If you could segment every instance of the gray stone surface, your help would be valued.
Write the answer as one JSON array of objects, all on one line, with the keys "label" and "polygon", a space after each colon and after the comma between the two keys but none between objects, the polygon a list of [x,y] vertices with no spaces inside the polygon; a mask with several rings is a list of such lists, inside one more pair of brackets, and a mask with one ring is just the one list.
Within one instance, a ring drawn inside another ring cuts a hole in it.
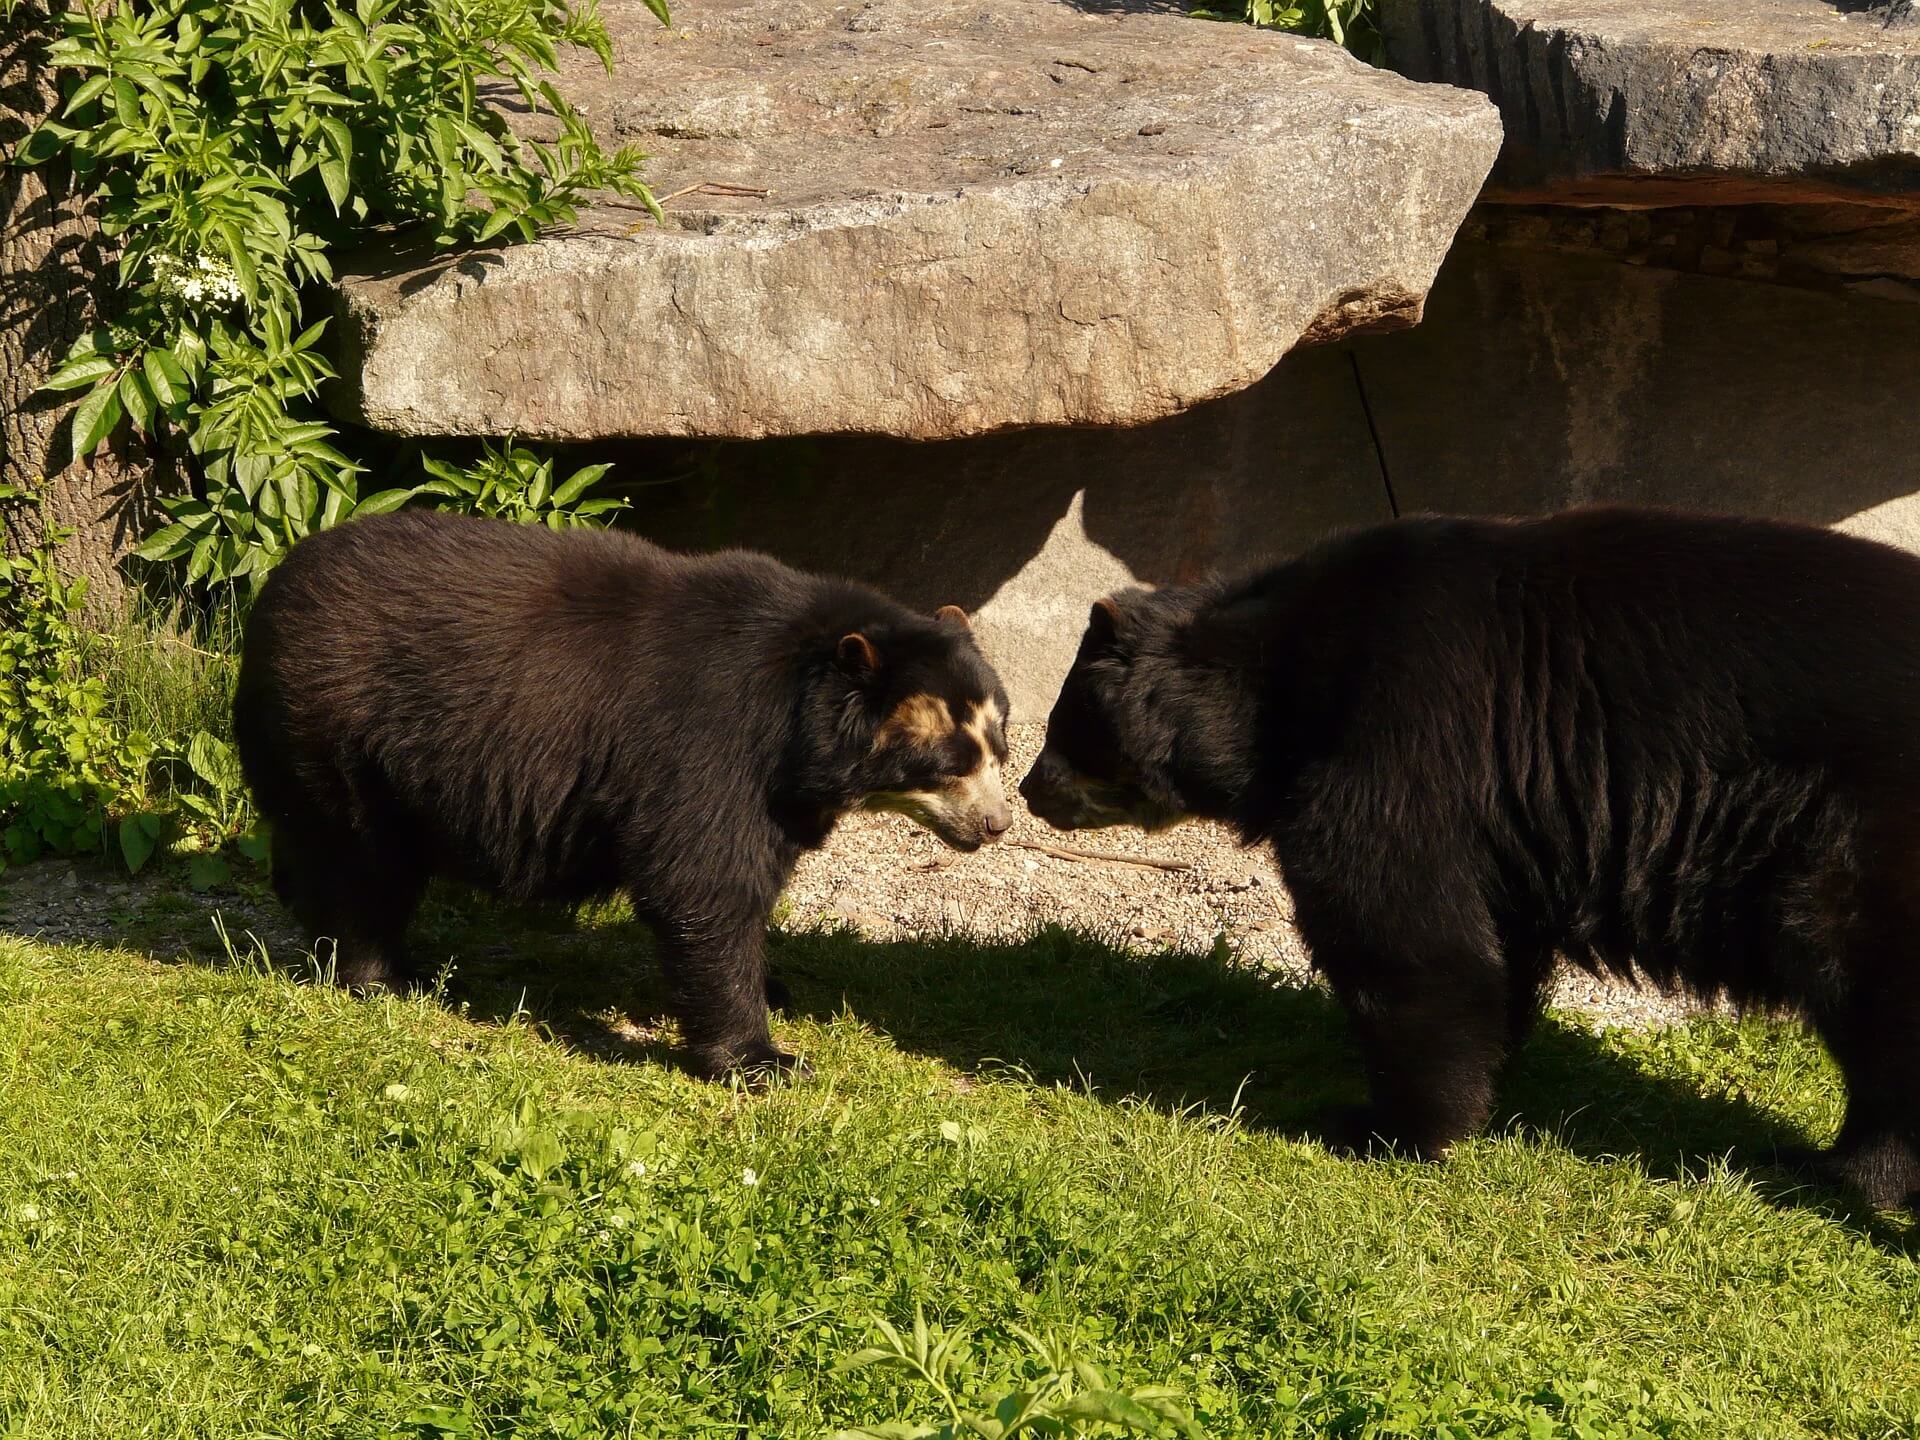
[{"label": "gray stone surface", "polygon": [[1837,523],[1920,550],[1920,308],[1910,301],[1810,291],[1621,265],[1602,259],[1494,248],[1462,242],[1441,274],[1423,327],[1388,341],[1357,340],[1353,348],[1401,510],[1529,513],[1603,501],[1655,503]]},{"label": "gray stone surface", "polygon": [[1490,193],[1651,204],[1841,198],[1866,194],[1920,200],[1920,25],[1910,24],[1910,7],[1809,0],[1382,0],[1380,19],[1391,66],[1409,76],[1483,89],[1498,104],[1508,133]]},{"label": "gray stone surface", "polygon": [[[1268,377],[1246,391],[1133,430],[1048,429],[936,443],[853,436],[727,446],[703,478],[641,491],[634,515],[640,529],[669,546],[704,549],[733,544],[767,550],[794,564],[863,579],[926,611],[951,602],[965,608],[1007,685],[1017,719],[1044,719],[1071,661],[1092,600],[1124,585],[1193,579],[1214,568],[1239,569],[1284,556],[1338,528],[1388,517],[1390,511],[1347,354],[1319,347],[1286,358]],[[624,457],[627,476],[657,473],[663,446],[639,446]]]},{"label": "gray stone surface", "polygon": [[[570,69],[563,84],[611,139],[636,140],[655,155],[646,172],[670,215],[659,227],[630,210],[595,209],[578,229],[525,246],[414,265],[384,255],[345,273],[336,292],[343,379],[330,398],[343,416],[400,434],[519,434],[557,440],[656,435],[753,437],[854,431],[933,439],[1027,425],[1142,423],[1248,386],[1299,341],[1415,322],[1432,276],[1498,150],[1498,120],[1485,98],[1372,70],[1326,42],[1192,21],[1149,0],[1081,6],[1052,0],[684,1],[667,32],[634,0],[611,0],[618,85],[590,66]],[[772,192],[714,194],[715,184]]]}]

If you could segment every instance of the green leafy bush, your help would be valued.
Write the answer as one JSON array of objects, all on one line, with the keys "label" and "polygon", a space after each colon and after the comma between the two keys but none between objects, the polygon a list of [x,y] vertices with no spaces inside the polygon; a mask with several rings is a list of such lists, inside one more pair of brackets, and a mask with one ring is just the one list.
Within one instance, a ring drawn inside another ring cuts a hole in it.
[{"label": "green leafy bush", "polygon": [[1230,7],[1201,6],[1190,12],[1200,18],[1235,21],[1331,39],[1373,62],[1378,60],[1378,38],[1371,20],[1373,0],[1236,0]]},{"label": "green leafy bush", "polygon": [[432,478],[412,493],[440,496],[454,502],[452,507],[473,514],[562,529],[604,525],[629,502],[615,498],[584,498],[611,467],[603,463],[583,467],[556,485],[554,476],[555,462],[509,439],[502,447],[484,444],[481,459],[468,467],[458,467],[427,457],[422,463]]},{"label": "green leafy bush", "polygon": [[[200,889],[230,877],[220,852],[232,842],[247,859],[264,864],[265,846],[250,831],[253,814],[228,733],[236,654],[200,648],[188,639],[186,615],[132,610],[102,629],[81,622],[88,582],[62,576],[54,556],[66,532],[49,528],[40,547],[19,558],[0,558],[0,869],[44,855],[116,853],[130,870],[140,871],[170,837],[189,843],[191,879]],[[215,643],[232,638],[215,625]]]},{"label": "green leafy bush", "polygon": [[106,684],[85,663],[89,636],[76,620],[86,595],[85,579],[65,580],[53,564],[52,547],[62,538],[56,531],[45,546],[19,559],[0,558],[0,870],[46,853],[71,854],[103,851],[111,822],[119,818],[121,846],[132,869],[144,863],[161,831],[149,809],[149,773],[159,749],[145,733],[120,726],[109,712]]},{"label": "green leafy bush", "polygon": [[[438,244],[532,238],[543,226],[569,221],[589,191],[618,192],[658,210],[638,176],[639,150],[603,151],[577,113],[539,72],[556,68],[560,45],[585,47],[610,65],[610,39],[590,0],[355,0],[351,8],[318,0],[84,0],[59,14],[49,58],[67,86],[62,108],[21,143],[18,164],[65,158],[98,200],[103,230],[123,240],[119,277],[125,299],[112,324],[82,337],[47,384],[52,391],[85,391],[73,417],[73,452],[90,455],[124,419],[144,433],[177,426],[197,462],[194,489],[162,500],[170,520],[136,552],[148,560],[184,562],[186,582],[257,583],[297,538],[358,512],[394,508],[419,494],[461,495],[432,485],[361,495],[364,467],[344,453],[313,402],[332,370],[317,347],[327,322],[309,320],[309,287],[332,276],[331,252],[388,226],[409,226]],[[555,116],[561,133],[550,144],[520,140],[479,94],[485,81],[509,84],[527,109]]]}]

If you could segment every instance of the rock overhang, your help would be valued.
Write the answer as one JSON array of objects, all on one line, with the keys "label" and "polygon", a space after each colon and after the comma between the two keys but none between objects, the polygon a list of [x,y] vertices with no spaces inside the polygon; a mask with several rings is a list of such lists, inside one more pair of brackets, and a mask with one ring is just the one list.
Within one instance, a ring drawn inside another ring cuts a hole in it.
[{"label": "rock overhang", "polygon": [[878,0],[859,6],[804,0],[773,13],[741,0],[688,0],[666,31],[634,0],[606,8],[618,47],[615,79],[575,64],[562,84],[607,138],[642,143],[656,195],[673,196],[664,225],[605,205],[535,243],[411,263],[387,255],[345,267],[335,295],[343,380],[330,397],[341,414],[380,430],[415,435],[515,433],[559,442],[656,435],[725,437],[852,432],[938,439],[1026,426],[1140,424],[1248,386],[1297,344],[1410,324],[1499,147],[1499,121],[1485,97],[1373,70],[1326,42],[1195,21],[1138,0],[1095,11],[1054,0]]}]

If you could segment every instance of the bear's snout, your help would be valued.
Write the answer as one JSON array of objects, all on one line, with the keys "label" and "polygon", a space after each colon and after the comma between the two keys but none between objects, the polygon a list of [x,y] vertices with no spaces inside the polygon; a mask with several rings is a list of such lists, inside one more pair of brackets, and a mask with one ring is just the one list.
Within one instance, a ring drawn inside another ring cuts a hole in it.
[{"label": "bear's snout", "polygon": [[1053,753],[1044,749],[1019,785],[1019,792],[1033,814],[1057,830],[1074,828],[1075,820],[1081,808],[1079,789],[1073,782],[1073,771]]}]

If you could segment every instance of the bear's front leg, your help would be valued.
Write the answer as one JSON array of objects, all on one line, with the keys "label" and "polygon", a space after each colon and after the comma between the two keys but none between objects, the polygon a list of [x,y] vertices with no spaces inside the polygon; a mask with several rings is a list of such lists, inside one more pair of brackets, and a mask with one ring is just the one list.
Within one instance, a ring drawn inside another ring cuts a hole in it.
[{"label": "bear's front leg", "polygon": [[657,923],[672,1012],[681,1026],[687,1050],[686,1063],[691,1072],[713,1080],[735,1072],[757,1083],[806,1072],[804,1061],[778,1048],[771,1038],[768,1007],[768,979],[765,958],[765,915]]},{"label": "bear's front leg", "polygon": [[1382,1143],[1406,1156],[1431,1159],[1442,1158],[1455,1142],[1483,1128],[1493,1110],[1495,1077],[1506,1052],[1511,1029],[1509,988],[1499,966],[1477,958],[1405,964],[1380,957],[1347,957],[1333,983],[1351,1018],[1366,1068],[1371,1101],[1365,1109],[1345,1116],[1332,1138],[1344,1147],[1365,1152]]}]

